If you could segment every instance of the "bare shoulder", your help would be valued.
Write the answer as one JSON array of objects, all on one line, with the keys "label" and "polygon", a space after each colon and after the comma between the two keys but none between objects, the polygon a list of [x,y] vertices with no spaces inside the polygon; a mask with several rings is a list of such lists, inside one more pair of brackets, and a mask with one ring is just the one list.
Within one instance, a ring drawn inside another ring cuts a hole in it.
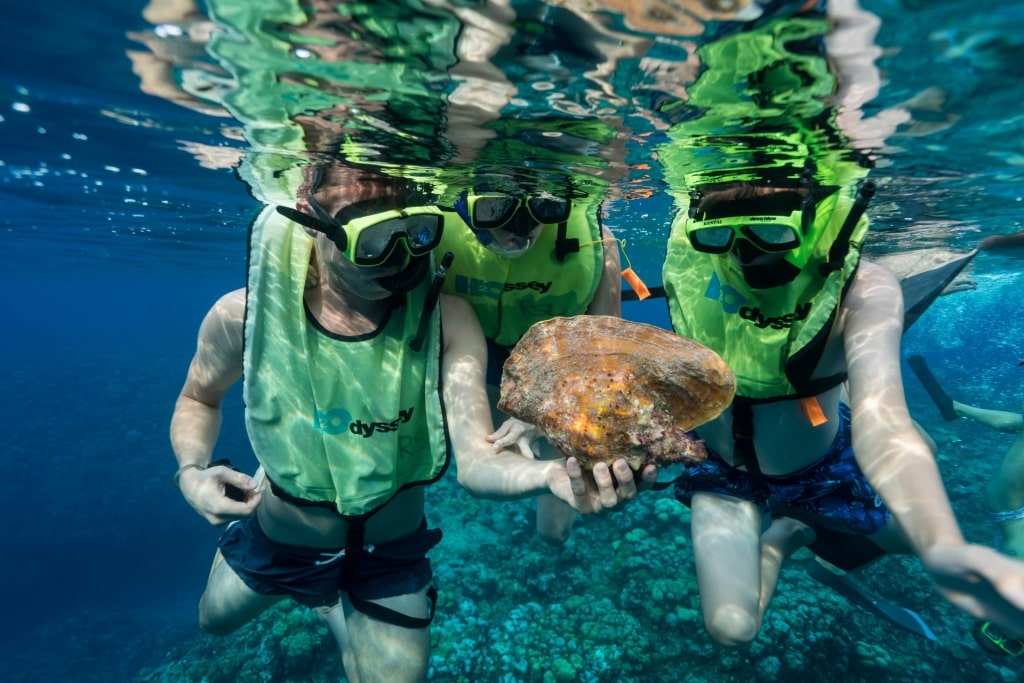
[{"label": "bare shoulder", "polygon": [[472,348],[485,349],[486,345],[481,326],[471,305],[463,299],[452,295],[442,294],[440,298],[440,304],[445,351],[447,352],[453,348]]},{"label": "bare shoulder", "polygon": [[902,311],[902,293],[898,280],[892,272],[879,264],[862,259],[858,267],[853,280],[846,294],[844,305],[847,310],[870,309],[876,311],[887,311],[891,313],[897,310]]},{"label": "bare shoulder", "polygon": [[[903,301],[901,288],[895,276],[883,266],[867,261],[861,261],[853,280],[843,296],[838,321],[833,333],[837,339],[842,338],[848,372],[852,375],[856,371],[852,365],[854,357],[863,361],[871,357],[865,351],[886,349],[887,354],[898,348],[903,329]],[[862,363],[862,368],[870,367],[870,363]]]},{"label": "bare shoulder", "polygon": [[244,287],[236,290],[229,292],[220,297],[210,310],[209,315],[221,318],[242,320],[244,316],[246,300],[246,291]]},{"label": "bare shoulder", "polygon": [[443,324],[447,327],[449,326],[465,324],[464,318],[471,315],[475,320],[475,316],[469,303],[461,298],[447,294],[441,294],[439,299]]},{"label": "bare shoulder", "polygon": [[241,377],[244,359],[243,340],[244,336],[245,290],[241,289],[226,294],[217,300],[204,317],[199,330],[196,351],[191,363],[182,395],[212,406],[217,406],[230,386]]},{"label": "bare shoulder", "polygon": [[606,226],[602,226],[601,230],[605,261],[604,266],[606,270],[613,269],[617,279],[621,266],[617,239],[610,229]]},{"label": "bare shoulder", "polygon": [[207,313],[200,329],[200,339],[209,342],[228,342],[229,338],[239,334],[239,342],[245,315],[246,297],[244,288],[227,293],[219,298]]}]

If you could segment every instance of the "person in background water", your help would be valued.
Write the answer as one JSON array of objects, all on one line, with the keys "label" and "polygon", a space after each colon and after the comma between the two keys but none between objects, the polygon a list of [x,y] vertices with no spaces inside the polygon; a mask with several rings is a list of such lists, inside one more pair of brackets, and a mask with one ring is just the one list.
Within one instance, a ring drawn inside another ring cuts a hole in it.
[{"label": "person in background water", "polygon": [[[459,220],[453,220],[444,233],[439,253],[451,251],[455,256],[443,290],[469,302],[480,320],[488,346],[487,386],[496,423],[500,414],[496,409],[503,365],[513,347],[534,323],[554,317],[587,314],[621,316],[619,253],[613,234],[600,225],[595,202],[574,201],[569,183],[544,190],[529,190],[509,177],[494,177],[460,193],[455,205]],[[490,438],[496,451],[516,447],[523,455],[548,460],[564,457],[530,425],[509,417]],[[575,515],[572,508],[554,495],[541,494],[537,500],[536,530],[541,538],[557,545],[569,537]]]},{"label": "person in background water", "polygon": [[[549,493],[585,514],[616,508],[636,495],[633,473],[623,459],[585,479],[576,461],[538,461],[507,449],[495,449],[487,439],[494,430],[485,385],[486,343],[470,305],[455,297],[440,295],[427,274],[444,226],[443,212],[405,181],[339,168],[321,169],[301,193],[296,208],[267,206],[252,226],[248,287],[224,295],[210,310],[199,329],[198,346],[173,413],[169,437],[179,466],[173,478],[187,502],[212,525],[231,523],[223,532],[199,609],[200,627],[213,634],[229,634],[286,596],[315,609],[327,623],[339,645],[349,681],[414,681],[426,678],[434,597],[428,551],[440,541],[442,531],[428,527],[424,514],[425,488],[443,475],[454,453],[460,483],[477,497],[507,500]],[[225,393],[242,377],[247,431],[261,469],[253,478],[213,459]]]},{"label": "person in background water", "polygon": [[[984,408],[963,403],[951,398],[934,376],[923,355],[908,356],[908,363],[925,388],[945,420],[950,421],[965,417],[995,430],[1018,434],[986,486],[985,497],[990,519],[998,528],[995,549],[1006,555],[1017,558],[1024,558],[1024,405],[1020,412],[1015,412]],[[990,622],[979,622],[974,631],[974,636],[981,647],[990,653],[1017,657],[1024,656],[1024,640],[1011,638]]]}]

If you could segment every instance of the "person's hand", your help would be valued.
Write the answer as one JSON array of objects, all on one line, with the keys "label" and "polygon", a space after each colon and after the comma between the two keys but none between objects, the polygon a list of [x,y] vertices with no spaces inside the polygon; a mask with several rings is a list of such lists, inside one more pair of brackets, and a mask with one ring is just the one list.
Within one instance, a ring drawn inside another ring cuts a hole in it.
[{"label": "person's hand", "polygon": [[942,594],[951,602],[978,619],[993,622],[1013,638],[1024,638],[1024,562],[1014,560],[986,547],[977,545],[943,545],[930,548],[921,554],[921,560]]},{"label": "person's hand", "polygon": [[487,441],[493,444],[495,452],[507,449],[515,451],[527,458],[536,459],[536,454],[531,445],[543,435],[536,426],[514,418],[509,418],[492,434],[487,437]]},{"label": "person's hand", "polygon": [[[576,510],[585,514],[619,510],[635,497],[638,492],[649,488],[657,480],[657,468],[653,465],[647,465],[641,472],[639,487],[633,471],[624,459],[615,460],[610,469],[606,463],[597,463],[591,472],[585,473],[574,456],[565,461],[565,473],[568,478],[568,482],[560,482],[552,487],[552,492],[567,502]],[[568,491],[564,488],[568,483]]]},{"label": "person's hand", "polygon": [[[223,466],[215,466],[204,469],[190,468],[181,473],[178,482],[182,493],[186,500],[198,513],[212,524],[219,525],[253,515],[263,495],[259,490],[259,481],[239,471]],[[244,500],[235,500],[228,493],[238,494]]]}]

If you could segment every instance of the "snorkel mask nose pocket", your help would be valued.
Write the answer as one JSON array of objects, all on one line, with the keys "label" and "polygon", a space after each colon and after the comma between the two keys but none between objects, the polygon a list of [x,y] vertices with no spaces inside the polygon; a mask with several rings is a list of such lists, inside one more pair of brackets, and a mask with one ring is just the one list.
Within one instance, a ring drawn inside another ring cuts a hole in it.
[{"label": "snorkel mask nose pocket", "polygon": [[[390,276],[378,279],[378,281],[382,287],[396,294],[405,294],[416,288],[424,279],[428,273],[430,260],[429,256],[423,256],[409,257],[408,263],[404,269]],[[394,250],[398,253],[402,250]]]},{"label": "snorkel mask nose pocket", "polygon": [[782,286],[790,283],[798,276],[801,270],[792,264],[781,254],[767,254],[745,240],[738,240],[731,258],[735,258],[744,280],[753,289],[767,289]]}]

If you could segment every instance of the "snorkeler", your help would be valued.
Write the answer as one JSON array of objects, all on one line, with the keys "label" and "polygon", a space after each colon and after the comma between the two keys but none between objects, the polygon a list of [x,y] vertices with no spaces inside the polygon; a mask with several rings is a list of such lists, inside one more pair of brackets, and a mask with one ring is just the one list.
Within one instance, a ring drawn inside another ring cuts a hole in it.
[{"label": "snorkeler", "polygon": [[[863,212],[874,188],[855,163],[836,160],[832,168],[759,170],[761,180],[721,180],[697,186],[672,225],[664,276],[674,330],[716,350],[735,371],[739,387],[733,405],[720,417],[696,430],[710,451],[707,461],[690,467],[674,482],[677,499],[691,506],[693,542],[705,624],[716,641],[733,646],[756,638],[784,560],[803,545],[843,571],[858,568],[888,552],[915,552],[945,597],[970,612],[1024,634],[1024,570],[1020,564],[985,547],[965,544],[931,454],[910,421],[900,380],[899,350],[903,321],[902,298],[896,278],[879,266],[860,259],[860,247],[869,226]],[[849,406],[839,400],[844,379],[849,384]],[[761,522],[767,513],[773,522],[763,531]]]},{"label": "snorkeler", "polygon": [[[1024,558],[1024,405],[1019,412],[988,409],[962,403],[951,398],[932,373],[924,357],[919,355],[908,356],[908,363],[945,419],[949,421],[962,417],[999,431],[1016,433],[1017,437],[1004,456],[998,469],[989,481],[985,491],[990,520],[997,525],[998,532],[995,541],[995,550],[1012,557]],[[993,654],[1017,656],[1024,655],[1024,640],[1009,637],[998,627],[989,622],[979,622],[973,631],[974,638],[984,650]]]},{"label": "snorkeler", "polygon": [[[501,417],[496,408],[503,366],[512,348],[534,323],[558,316],[586,314],[621,316],[619,253],[612,233],[600,224],[597,202],[575,198],[568,182],[533,190],[525,183],[504,175],[479,178],[472,189],[461,191],[454,205],[459,219],[448,222],[440,249],[456,254],[443,291],[469,301],[480,320],[488,346],[487,384],[496,421]],[[564,457],[531,426],[509,417],[490,438],[496,451],[513,447],[529,458],[550,459]],[[576,512],[556,497],[541,494],[537,500],[536,530],[542,539],[557,544],[563,543],[570,534]]]},{"label": "snorkeler", "polygon": [[[475,496],[510,500],[549,492],[582,513],[618,507],[637,494],[633,473],[623,459],[585,479],[575,459],[538,462],[509,449],[495,450],[486,438],[494,431],[485,386],[486,344],[473,310],[462,300],[444,295],[432,306],[431,255],[441,242],[445,213],[404,180],[340,170],[322,174],[294,208],[268,206],[252,225],[248,287],[224,295],[210,310],[200,328],[198,346],[171,420],[171,441],[179,466],[173,478],[188,503],[213,525],[234,522],[225,529],[199,607],[200,625],[211,634],[229,634],[287,596],[316,610],[338,640],[348,680],[412,681],[426,678],[435,597],[427,552],[441,540],[441,530],[430,528],[424,515],[425,488],[443,476],[454,453],[460,483]],[[230,387],[242,377],[248,435],[266,481],[257,480],[212,459],[220,427],[222,402]]]}]

